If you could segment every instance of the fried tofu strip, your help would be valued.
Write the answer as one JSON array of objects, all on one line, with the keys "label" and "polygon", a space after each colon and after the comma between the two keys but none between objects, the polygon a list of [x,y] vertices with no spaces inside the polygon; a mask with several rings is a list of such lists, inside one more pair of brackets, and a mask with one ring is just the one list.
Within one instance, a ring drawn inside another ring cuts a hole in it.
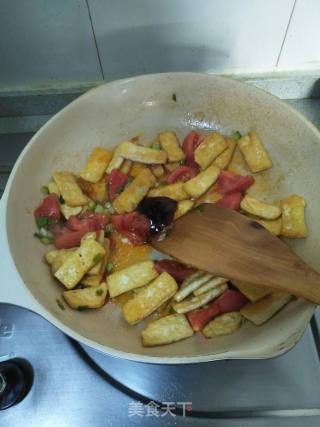
[{"label": "fried tofu strip", "polygon": [[74,290],[64,291],[63,296],[65,300],[70,307],[74,309],[83,310],[89,308],[99,308],[104,305],[107,293],[107,286],[105,282],[104,282],[99,285],[100,286],[94,287]]},{"label": "fried tofu strip", "polygon": [[53,274],[59,269],[62,265],[76,250],[76,248],[71,248],[69,249],[53,250],[46,253],[45,256],[46,261],[51,265],[51,270]]},{"label": "fried tofu strip", "polygon": [[210,188],[214,184],[217,179],[220,172],[220,169],[214,165],[211,165],[205,170],[199,173],[198,175],[184,183],[183,186],[184,191],[190,196],[194,198],[198,198]]},{"label": "fried tofu strip", "polygon": [[139,174],[130,184],[126,186],[125,190],[113,201],[113,206],[115,210],[119,213],[125,213],[131,212],[136,208],[139,203],[146,195],[150,189],[155,185],[156,179],[152,173],[149,169],[143,169]]},{"label": "fried tofu strip", "polygon": [[171,172],[176,169],[180,166],[180,163],[178,162],[172,162],[170,163],[166,163],[164,166],[167,172]]},{"label": "fried tofu strip", "polygon": [[290,301],[291,295],[284,293],[278,292],[274,292],[257,301],[257,302],[247,304],[239,311],[244,317],[252,322],[256,325],[260,325],[264,323],[268,320],[282,308],[286,304]]},{"label": "fried tofu strip", "polygon": [[162,165],[158,164],[159,165],[151,165],[150,167],[151,171],[156,178],[161,178],[164,174],[164,167]]},{"label": "fried tofu strip", "polygon": [[121,167],[121,171],[126,174],[129,174],[130,171],[132,166],[132,161],[126,159],[123,163]]},{"label": "fried tofu strip", "polygon": [[77,181],[80,187],[84,194],[94,201],[101,204],[105,203],[108,197],[107,194],[107,188],[106,181],[103,177],[99,182],[93,183],[86,181],[79,177]]},{"label": "fried tofu strip", "polygon": [[184,315],[178,314],[172,314],[153,321],[150,321],[146,327],[141,331],[143,345],[148,347],[173,343],[192,336],[193,335],[193,331],[188,321]]},{"label": "fried tofu strip", "polygon": [[82,206],[72,207],[68,206],[65,202],[64,204],[60,204],[60,210],[63,215],[66,218],[64,219],[68,219],[73,215],[78,215],[82,210]]},{"label": "fried tofu strip", "polygon": [[201,331],[206,338],[211,338],[231,334],[238,330],[241,326],[243,318],[239,312],[231,312],[220,315],[213,320],[208,323]]},{"label": "fried tofu strip", "polygon": [[241,281],[235,281],[237,282],[232,281],[232,282],[237,289],[248,298],[251,302],[255,302],[272,293],[272,290],[269,289],[265,287],[261,287],[257,286]]},{"label": "fried tofu strip", "polygon": [[194,155],[196,163],[200,166],[202,170],[206,169],[223,151],[227,149],[228,145],[227,141],[225,139],[219,132],[214,132],[207,136],[206,136],[199,146],[195,150]]},{"label": "fried tofu strip", "polygon": [[238,145],[243,156],[251,172],[259,172],[268,169],[272,167],[272,162],[267,152],[263,146],[256,132],[251,132],[246,136],[239,138]]},{"label": "fried tofu strip", "polygon": [[81,284],[82,284],[89,287],[95,287],[99,285],[102,281],[102,274],[97,274],[99,275],[85,275],[81,280]]},{"label": "fried tofu strip", "polygon": [[291,196],[281,200],[282,218],[282,222],[281,235],[290,238],[302,238],[308,235],[307,227],[305,221],[305,208],[306,204],[305,200],[301,197],[296,195]]},{"label": "fried tofu strip", "polygon": [[180,146],[179,142],[175,133],[171,132],[164,132],[159,134],[159,141],[161,146],[166,152],[168,156],[168,161],[171,162],[178,162],[185,159],[185,155],[183,151]]},{"label": "fried tofu strip", "polygon": [[226,149],[214,160],[213,164],[221,169],[226,169],[231,161],[234,152],[237,145],[237,143],[234,139],[230,138],[227,138],[226,141],[228,145]]},{"label": "fried tofu strip", "polygon": [[102,178],[105,173],[107,167],[111,160],[112,156],[112,152],[104,149],[100,147],[95,147],[92,151],[88,160],[86,164],[80,173],[80,177],[89,182],[94,183],[98,182]]},{"label": "fried tofu strip", "polygon": [[54,181],[50,181],[47,185],[48,190],[50,194],[53,193],[57,194],[58,198],[60,196],[60,192],[57,185]]},{"label": "fried tofu strip", "polygon": [[108,174],[110,174],[113,169],[119,169],[123,163],[124,161],[124,159],[121,152],[121,147],[123,143],[122,143],[115,147],[115,148],[113,151],[111,160],[107,167],[106,172]]},{"label": "fried tofu strip", "polygon": [[214,277],[205,283],[200,287],[193,291],[193,294],[196,296],[202,295],[203,294],[210,290],[215,288],[220,285],[227,282],[227,279],[222,277]]},{"label": "fried tofu strip", "polygon": [[154,280],[124,305],[122,310],[124,318],[128,323],[133,325],[142,320],[159,308],[162,304],[173,296],[177,290],[178,286],[174,278],[164,271]]},{"label": "fried tofu strip", "polygon": [[148,168],[147,167],[147,166],[141,163],[137,162],[133,162],[130,170],[130,174],[133,178],[134,177],[138,176],[141,171]]},{"label": "fried tofu strip", "polygon": [[155,270],[153,261],[146,261],[138,263],[116,272],[112,274],[107,277],[107,281],[110,297],[115,297],[121,294],[129,291],[143,286],[147,284],[157,277],[158,275],[157,271]]},{"label": "fried tofu strip", "polygon": [[280,218],[273,220],[254,219],[257,222],[273,234],[277,236],[281,234],[282,224],[282,219],[280,216]]},{"label": "fried tofu strip", "polygon": [[179,302],[186,298],[189,295],[195,290],[201,286],[213,277],[211,274],[202,272],[203,271],[198,271],[193,274],[184,280],[178,292],[175,294],[174,299],[175,301]]},{"label": "fried tofu strip", "polygon": [[60,268],[56,271],[54,275],[66,288],[71,289],[79,283],[84,275],[105,255],[105,249],[96,241],[91,239],[82,241],[80,247],[76,249],[74,253],[64,261]]},{"label": "fried tofu strip", "polygon": [[149,191],[148,196],[153,197],[168,197],[172,199],[177,201],[181,201],[186,199],[188,198],[188,194],[187,193],[184,189],[184,185],[181,181],[177,183],[171,184],[156,188]]},{"label": "fried tofu strip", "polygon": [[85,196],[77,182],[77,181],[74,175],[68,172],[64,171],[58,171],[53,173],[53,177],[62,196],[65,201],[65,203],[71,207],[80,206],[84,205],[88,203],[88,198]]},{"label": "fried tofu strip", "polygon": [[172,305],[173,309],[178,313],[182,314],[201,307],[206,304],[213,299],[217,297],[223,293],[228,287],[226,283],[224,283],[216,287],[201,295],[192,297],[192,298],[181,301]]},{"label": "fried tofu strip", "polygon": [[174,215],[174,220],[178,219],[179,218],[185,214],[190,210],[191,210],[194,204],[195,203],[191,200],[181,200],[183,201],[179,201],[177,205],[177,208]]},{"label": "fried tofu strip", "polygon": [[271,220],[276,219],[281,215],[281,211],[280,207],[262,202],[248,195],[246,195],[242,200],[240,206],[242,210],[246,212],[259,217],[263,219]]}]

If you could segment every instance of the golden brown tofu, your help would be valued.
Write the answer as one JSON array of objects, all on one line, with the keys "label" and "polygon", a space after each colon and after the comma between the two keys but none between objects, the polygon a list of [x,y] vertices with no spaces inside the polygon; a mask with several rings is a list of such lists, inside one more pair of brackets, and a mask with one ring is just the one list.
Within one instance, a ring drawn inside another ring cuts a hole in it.
[{"label": "golden brown tofu", "polygon": [[97,274],[99,275],[85,275],[81,280],[81,284],[82,284],[89,287],[95,287],[99,285],[102,281],[102,274]]},{"label": "golden brown tofu", "polygon": [[207,273],[200,271],[198,271],[193,274],[185,279],[182,283],[178,292],[175,294],[174,299],[175,301],[179,302],[183,300],[194,291],[203,285],[203,284],[208,282],[213,276],[212,274]]},{"label": "golden brown tofu", "polygon": [[63,296],[65,300],[70,307],[74,309],[83,310],[91,308],[99,308],[104,305],[107,293],[107,285],[103,282],[97,287],[86,288],[66,291],[63,292]]},{"label": "golden brown tofu", "polygon": [[159,165],[151,165],[150,167],[151,171],[156,178],[161,178],[164,174],[164,167],[162,165],[158,164]]},{"label": "golden brown tofu", "polygon": [[142,320],[160,307],[164,302],[168,300],[174,295],[178,288],[178,286],[174,278],[164,271],[159,276],[136,295],[134,297],[124,304],[122,311],[125,319],[129,324],[135,324]]},{"label": "golden brown tofu", "polygon": [[[108,174],[110,174],[113,169],[119,169],[122,165],[124,161],[124,159],[122,155],[121,154],[121,147],[123,143],[121,143],[115,147],[113,151],[111,160],[107,167],[106,172]],[[126,140],[125,143],[127,142]]]},{"label": "golden brown tofu", "polygon": [[263,146],[256,132],[251,132],[247,135],[239,139],[238,145],[243,156],[251,172],[256,173],[268,169],[272,167],[272,162],[266,150]]},{"label": "golden brown tofu", "polygon": [[228,285],[224,283],[212,289],[201,295],[186,299],[180,302],[173,303],[173,309],[178,313],[182,314],[201,307],[220,295],[227,289]]},{"label": "golden brown tofu", "polygon": [[171,184],[156,188],[149,191],[148,196],[153,197],[168,197],[172,199],[177,201],[181,201],[186,199],[188,198],[188,194],[186,192],[183,187],[183,183],[182,182],[178,182],[178,183]]},{"label": "golden brown tofu", "polygon": [[237,331],[241,326],[243,318],[239,312],[231,312],[220,315],[213,320],[208,323],[202,330],[203,335],[207,338],[211,338],[226,335],[231,334]]},{"label": "golden brown tofu", "polygon": [[132,166],[132,161],[126,159],[123,163],[121,167],[121,171],[126,174],[129,174],[130,171]]},{"label": "golden brown tofu", "polygon": [[253,303],[250,303],[244,306],[240,311],[240,312],[244,317],[252,322],[256,325],[260,325],[264,323],[268,320],[282,308],[286,304],[292,299],[291,295],[285,293],[279,292],[274,292]]},{"label": "golden brown tofu", "polygon": [[192,198],[198,198],[204,193],[214,184],[218,177],[221,170],[214,165],[211,165],[205,170],[199,173],[198,175],[184,183],[183,186],[184,191]]},{"label": "golden brown tofu", "polygon": [[194,202],[191,200],[181,200],[183,201],[179,201],[174,215],[174,220],[175,220],[182,216],[192,209]]},{"label": "golden brown tofu", "polygon": [[178,162],[185,159],[185,155],[183,151],[180,146],[179,142],[175,133],[171,132],[162,132],[164,133],[160,133],[159,138],[160,145],[162,146],[163,150],[165,150],[168,156],[168,161],[171,162]]},{"label": "golden brown tofu", "polygon": [[223,198],[223,195],[211,189],[209,189],[208,192],[203,195],[196,200],[194,206],[196,207],[204,203],[215,203]]},{"label": "golden brown tofu", "polygon": [[232,281],[232,282],[240,292],[248,298],[251,302],[255,302],[269,294],[273,292],[273,291],[265,287],[261,287],[250,284],[246,282],[240,281]]},{"label": "golden brown tofu", "polygon": [[82,206],[72,207],[68,206],[65,202],[64,204],[60,204],[60,210],[63,215],[65,219],[69,219],[71,215],[78,215],[82,210]]},{"label": "golden brown tofu", "polygon": [[104,149],[100,147],[95,147],[92,152],[86,164],[80,173],[80,177],[89,182],[94,183],[98,182],[102,178],[105,173],[107,167],[111,160],[112,156],[112,152]]},{"label": "golden brown tofu", "polygon": [[171,172],[176,169],[180,166],[180,163],[178,162],[172,162],[170,163],[166,163],[164,166],[167,172]]},{"label": "golden brown tofu", "polygon": [[116,272],[112,274],[107,277],[107,282],[110,296],[112,298],[129,291],[143,286],[147,284],[157,277],[158,274],[154,267],[154,261],[145,261],[143,262],[137,263],[131,266]]},{"label": "golden brown tofu", "polygon": [[302,238],[308,236],[307,227],[305,221],[305,208],[306,204],[305,200],[301,197],[296,195],[291,196],[281,200],[282,218],[282,222],[281,235],[290,238]]},{"label": "golden brown tofu", "polygon": [[195,150],[194,155],[196,163],[200,166],[202,170],[207,168],[223,151],[227,149],[228,145],[227,141],[225,139],[219,132],[214,132],[207,136],[206,136],[199,146]]},{"label": "golden brown tofu", "polygon": [[108,198],[107,191],[107,187],[105,178],[103,178],[99,181],[95,183],[91,183],[82,179],[83,178],[78,178],[78,180],[77,181],[83,193],[95,202],[102,204],[106,202]]},{"label": "golden brown tofu", "polygon": [[141,171],[148,168],[147,167],[147,166],[141,163],[137,162],[132,162],[132,166],[130,172],[130,176],[134,177],[138,176]]},{"label": "golden brown tofu", "polygon": [[60,192],[56,183],[52,181],[50,181],[47,185],[48,190],[50,194],[53,193],[57,194],[58,198],[60,196]]},{"label": "golden brown tofu", "polygon": [[268,220],[256,219],[254,220],[260,224],[274,235],[277,236],[281,234],[282,224],[282,219],[280,216],[280,218],[273,220]]},{"label": "golden brown tofu", "polygon": [[154,346],[168,344],[179,341],[186,338],[193,336],[193,331],[188,321],[184,315],[178,314],[173,314],[161,318],[156,320],[150,321],[145,328],[141,331],[143,346]]},{"label": "golden brown tofu", "polygon": [[209,281],[205,283],[201,286],[193,291],[193,294],[196,296],[202,295],[203,294],[210,290],[215,288],[220,285],[227,282],[228,279],[221,277],[212,277]]},{"label": "golden brown tofu", "polygon": [[64,171],[57,172],[53,172],[53,177],[62,196],[65,201],[65,203],[71,207],[86,205],[88,202],[88,198],[85,196],[77,182],[76,177],[72,174],[68,172]]},{"label": "golden brown tofu", "polygon": [[[139,162],[147,164],[162,164],[166,163],[167,159],[167,153],[163,150],[159,150],[147,147],[142,146],[128,141],[125,141],[119,145],[115,151],[117,151],[116,154],[124,159],[128,159],[132,161]],[[107,170],[109,174],[109,166]]]},{"label": "golden brown tofu", "polygon": [[54,275],[62,284],[69,289],[71,289],[77,285],[81,280],[84,275],[105,255],[105,250],[97,241],[90,239],[82,241],[80,247],[76,249],[76,251],[64,261],[60,268],[56,271]]},{"label": "golden brown tofu", "polygon": [[132,212],[137,206],[141,200],[145,197],[149,190],[149,189],[153,187],[156,181],[156,179],[152,173],[149,169],[143,169],[140,173],[130,184],[126,186],[125,190],[113,201],[113,206],[117,213],[125,213]]},{"label": "golden brown tofu", "polygon": [[59,269],[62,265],[76,250],[76,248],[69,248],[71,249],[67,249],[55,250],[47,252],[45,256],[46,260],[51,266],[51,270],[53,274]]},{"label": "golden brown tofu", "polygon": [[221,169],[226,169],[232,160],[233,154],[237,145],[237,142],[233,139],[229,138],[225,138],[228,145],[226,149],[214,160],[213,164]]},{"label": "golden brown tofu", "polygon": [[259,217],[263,219],[270,220],[277,219],[281,215],[281,211],[280,207],[262,202],[248,195],[246,195],[242,200],[240,206],[242,210],[248,213]]}]

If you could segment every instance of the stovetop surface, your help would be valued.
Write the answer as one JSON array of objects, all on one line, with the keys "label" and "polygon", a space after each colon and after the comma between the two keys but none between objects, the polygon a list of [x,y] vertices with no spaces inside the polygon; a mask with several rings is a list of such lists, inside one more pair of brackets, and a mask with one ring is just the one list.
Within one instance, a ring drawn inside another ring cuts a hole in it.
[{"label": "stovetop surface", "polygon": [[[22,358],[30,362],[34,370],[34,381],[31,391],[22,402],[0,413],[0,426],[13,427],[27,426],[42,427],[122,426],[167,425],[206,426],[204,425],[270,427],[274,425],[296,427],[320,426],[320,326],[320,314],[316,315],[300,341],[292,351],[278,358],[258,361],[224,361],[202,364],[179,366],[146,365],[109,357],[77,343],[67,337],[41,317],[29,311],[13,306],[0,304],[0,360]],[[30,121],[19,118],[16,123],[21,127],[15,131],[7,128],[0,116],[0,192],[4,188],[7,177],[17,156],[39,125],[49,118],[48,110]],[[299,109],[320,127],[320,99],[290,101],[295,108]]]}]

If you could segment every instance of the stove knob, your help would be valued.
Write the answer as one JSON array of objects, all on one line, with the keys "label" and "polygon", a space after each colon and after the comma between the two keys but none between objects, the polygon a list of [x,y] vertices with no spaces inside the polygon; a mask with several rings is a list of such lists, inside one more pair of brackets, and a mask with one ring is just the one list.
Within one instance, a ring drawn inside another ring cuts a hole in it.
[{"label": "stove knob", "polygon": [[21,401],[28,393],[31,388],[33,380],[33,373],[32,369],[28,363],[24,361],[11,360],[0,363],[0,410],[7,409]]}]

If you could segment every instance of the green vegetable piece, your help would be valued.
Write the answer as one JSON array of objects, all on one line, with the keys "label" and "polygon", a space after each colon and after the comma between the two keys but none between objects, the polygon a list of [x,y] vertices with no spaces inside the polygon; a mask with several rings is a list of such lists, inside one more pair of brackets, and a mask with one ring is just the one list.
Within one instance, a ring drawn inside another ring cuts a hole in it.
[{"label": "green vegetable piece", "polygon": [[95,213],[103,213],[104,211],[104,209],[102,205],[98,204],[97,203],[93,210]]},{"label": "green vegetable piece", "polygon": [[103,290],[101,289],[97,289],[96,291],[96,295],[99,296],[101,296],[103,294]]},{"label": "green vegetable piece", "polygon": [[111,263],[107,263],[105,267],[105,269],[107,273],[111,273],[111,272],[113,269],[113,264]]},{"label": "green vegetable piece", "polygon": [[58,306],[61,310],[65,310],[65,307],[63,303],[58,299],[56,299],[56,302]]},{"label": "green vegetable piece", "polygon": [[65,204],[65,201],[62,195],[60,195],[59,200],[60,204]]},{"label": "green vegetable piece", "polygon": [[152,144],[151,147],[153,149],[157,150],[161,150],[161,147],[160,143],[156,142]]},{"label": "green vegetable piece", "polygon": [[41,217],[36,218],[36,223],[38,228],[40,229],[47,226],[48,224],[48,219],[50,218],[43,216],[39,216]]},{"label": "green vegetable piece", "polygon": [[195,209],[198,213],[202,213],[204,210],[204,206],[202,205],[200,205],[195,208]]},{"label": "green vegetable piece", "polygon": [[102,258],[102,255],[100,254],[98,254],[93,257],[93,261],[95,264],[99,262]]},{"label": "green vegetable piece", "polygon": [[89,307],[86,305],[81,305],[80,307],[79,305],[77,309],[80,311],[84,311],[88,309]]},{"label": "green vegetable piece", "polygon": [[107,226],[106,224],[104,236],[106,237],[110,237],[113,231],[113,227],[112,224],[108,224]]},{"label": "green vegetable piece", "polygon": [[173,93],[172,96],[172,100],[175,102],[177,102],[177,97],[175,93]]},{"label": "green vegetable piece", "polygon": [[182,165],[186,165],[186,159],[181,159],[183,160],[180,160],[179,164]]},{"label": "green vegetable piece", "polygon": [[236,140],[239,140],[242,136],[240,132],[238,131],[237,131],[233,133],[232,138]]},{"label": "green vegetable piece", "polygon": [[40,189],[40,190],[43,194],[47,195],[49,194],[49,190],[47,186],[42,186]]}]

